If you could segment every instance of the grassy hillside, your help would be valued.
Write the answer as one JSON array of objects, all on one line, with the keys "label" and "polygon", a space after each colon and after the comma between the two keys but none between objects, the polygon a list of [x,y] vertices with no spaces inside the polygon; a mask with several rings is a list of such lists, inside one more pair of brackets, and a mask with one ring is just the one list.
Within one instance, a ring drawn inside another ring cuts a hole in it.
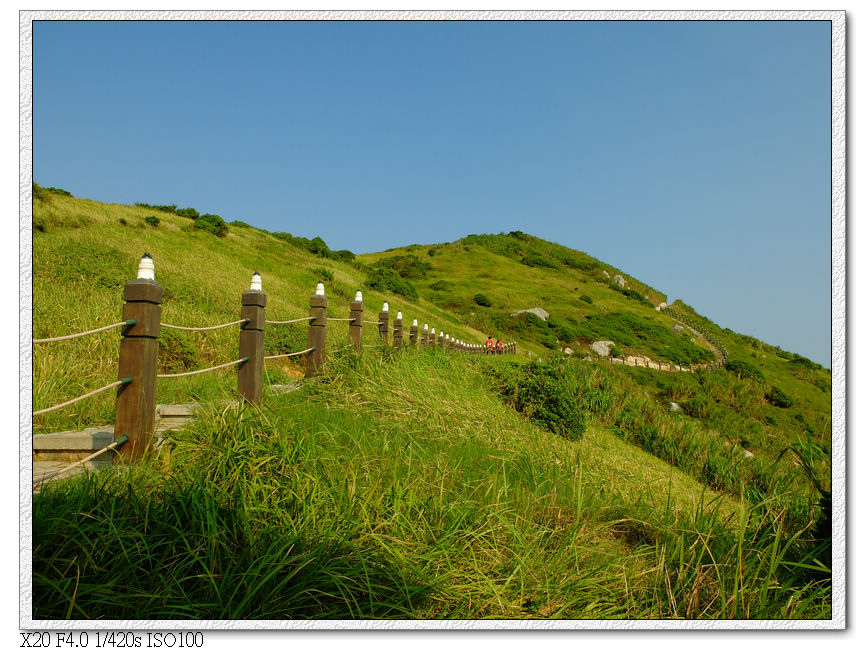
[{"label": "grassy hillside", "polygon": [[[324,375],[289,394],[269,394],[261,407],[218,406],[236,395],[233,370],[158,382],[158,403],[201,402],[208,405],[204,415],[171,437],[151,462],[49,485],[34,501],[34,617],[43,618],[503,617],[508,618],[824,618],[830,615],[828,512],[802,466],[803,459],[824,486],[829,486],[829,373],[809,361],[702,320],[730,351],[729,369],[685,374],[578,361],[590,341],[607,337],[627,352],[673,361],[713,358],[703,341],[671,333],[672,319],[652,306],[665,296],[629,277],[624,293],[609,282],[619,271],[587,255],[519,233],[472,236],[453,242],[359,256],[329,251],[323,242],[270,233],[236,222],[220,238],[186,216],[149,207],[108,205],[47,192],[34,202],[34,338],[65,334],[120,320],[122,284],[132,277],[142,251],[151,252],[164,293],[163,321],[183,325],[209,325],[236,320],[253,269],[262,273],[271,320],[305,316],[315,282],[325,279],[331,316],[348,317],[348,302],[359,287],[375,314],[386,299],[395,310],[476,343],[492,333],[517,342],[522,355],[489,359],[418,350],[369,349],[359,358],[346,348],[347,325],[328,325],[329,359]],[[117,331],[34,348],[34,410],[59,402],[116,379]],[[162,330],[161,372],[203,368],[235,358],[237,330],[199,333]],[[112,398],[104,395],[34,420],[35,432],[76,428],[112,421]],[[306,347],[306,325],[267,331],[270,353]],[[266,382],[285,383],[301,376],[298,364],[268,361]],[[532,307],[545,308],[551,320],[509,314]],[[558,349],[567,345],[579,352],[570,358]]]}]

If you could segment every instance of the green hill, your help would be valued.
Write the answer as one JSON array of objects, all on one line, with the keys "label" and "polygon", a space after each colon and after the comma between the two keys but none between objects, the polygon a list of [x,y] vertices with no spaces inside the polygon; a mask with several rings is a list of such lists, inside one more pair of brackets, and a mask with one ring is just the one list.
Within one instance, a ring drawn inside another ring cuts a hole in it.
[{"label": "green hill", "polygon": [[[119,321],[123,288],[145,250],[152,254],[164,293],[163,322],[181,325],[213,325],[238,319],[241,295],[255,269],[262,274],[269,320],[304,317],[316,282],[325,282],[331,317],[348,317],[348,301],[362,288],[367,309],[377,314],[382,303],[469,342],[480,343],[490,334],[518,342],[518,356],[489,358],[377,347],[375,331],[364,331],[371,347],[359,358],[347,348],[347,324],[328,324],[328,363],[322,376],[287,394],[269,394],[262,407],[220,407],[236,393],[232,369],[158,382],[158,403],[206,403],[206,413],[170,438],[151,462],[51,484],[34,501],[34,618],[307,618],[311,617],[824,618],[830,615],[828,508],[802,465],[827,489],[830,475],[830,373],[811,361],[710,323],[684,304],[674,305],[722,342],[731,360],[724,369],[678,373],[579,360],[595,340],[613,340],[619,353],[684,364],[714,360],[710,347],[692,332],[673,333],[670,314],[654,309],[666,296],[589,255],[520,233],[467,236],[457,242],[409,246],[367,256],[329,249],[324,241],[274,233],[172,207],[108,205],[39,189],[34,200],[33,271],[33,333],[35,339],[85,330]],[[116,379],[117,331],[33,348],[34,411],[69,399]],[[207,332],[161,331],[160,372],[179,372],[218,365],[237,357],[236,329]],[[112,396],[104,394],[34,420],[34,432],[81,428],[112,421]],[[304,323],[266,330],[266,349],[272,354],[306,347]],[[300,365],[279,359],[266,365],[266,383],[289,383],[301,376]],[[551,314],[547,320],[515,312],[536,307]]]}]

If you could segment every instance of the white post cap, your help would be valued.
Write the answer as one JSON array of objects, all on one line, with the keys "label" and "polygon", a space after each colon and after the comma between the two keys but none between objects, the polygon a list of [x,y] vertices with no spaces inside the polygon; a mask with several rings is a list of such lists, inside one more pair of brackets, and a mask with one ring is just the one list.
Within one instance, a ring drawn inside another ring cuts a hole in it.
[{"label": "white post cap", "polygon": [[362,299],[362,294],[361,290],[358,290],[356,293],[354,300],[356,302],[362,302],[363,298]]},{"label": "white post cap", "polygon": [[429,329],[428,324],[426,323],[424,323],[423,329],[428,331]]},{"label": "white post cap", "polygon": [[323,282],[319,282],[316,287],[315,294],[315,295],[320,296],[324,296],[325,294],[325,290]]},{"label": "white post cap", "polygon": [[445,334],[445,338],[446,340],[450,340],[450,336],[449,334]]},{"label": "white post cap", "polygon": [[384,302],[383,304],[382,311],[387,312],[389,312],[389,306],[388,302]]},{"label": "white post cap", "polygon": [[417,327],[418,326],[418,322],[417,319],[413,319],[412,325],[413,327]]},{"label": "white post cap", "polygon": [[137,273],[137,279],[145,279],[155,281],[155,269],[153,260],[149,253],[144,253],[140,260]]},{"label": "white post cap", "polygon": [[255,271],[252,276],[250,287],[250,290],[257,291],[262,291],[262,279],[259,273]]},{"label": "white post cap", "polygon": [[396,319],[398,320],[402,320],[402,312],[398,310]]},{"label": "white post cap", "polygon": [[435,335],[435,328],[433,328],[435,327],[431,328],[431,334]]}]

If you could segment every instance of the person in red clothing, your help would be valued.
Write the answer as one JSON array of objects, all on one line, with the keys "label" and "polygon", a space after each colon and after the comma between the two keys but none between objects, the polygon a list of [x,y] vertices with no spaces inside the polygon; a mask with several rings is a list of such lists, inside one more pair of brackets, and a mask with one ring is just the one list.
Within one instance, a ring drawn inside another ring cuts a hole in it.
[{"label": "person in red clothing", "polygon": [[502,354],[503,352],[503,344],[502,342],[499,338],[496,343],[495,350],[496,348],[496,354]]},{"label": "person in red clothing", "polygon": [[492,336],[490,335],[484,345],[484,354],[491,354],[493,351],[493,343]]}]

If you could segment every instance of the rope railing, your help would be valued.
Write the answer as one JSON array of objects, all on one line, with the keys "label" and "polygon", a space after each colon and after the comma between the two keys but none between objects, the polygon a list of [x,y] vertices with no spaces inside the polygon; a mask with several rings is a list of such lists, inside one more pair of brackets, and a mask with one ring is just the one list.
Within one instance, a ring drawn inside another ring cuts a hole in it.
[{"label": "rope railing", "polygon": [[236,325],[243,323],[247,323],[252,320],[249,318],[244,318],[239,320],[214,326],[198,327],[190,327],[175,325],[162,322],[160,327],[165,327],[170,329],[174,329],[188,331],[207,331],[219,329]]},{"label": "rope railing", "polygon": [[309,321],[314,319],[314,316],[306,317],[288,320],[282,321],[269,320],[265,320],[265,324],[281,325]]},{"label": "rope railing", "polygon": [[249,357],[243,357],[243,358],[213,367],[182,373],[168,374],[158,374],[155,376],[159,379],[183,377],[197,375],[243,363],[249,360]]},{"label": "rope railing", "polygon": [[132,383],[133,379],[132,377],[126,377],[126,378],[119,380],[95,390],[55,406],[32,412],[34,416],[45,414],[68,406],[116,387],[127,384]]},{"label": "rope railing", "polygon": [[138,320],[133,318],[115,323],[106,326],[83,332],[63,336],[39,339],[34,339],[32,343],[45,343],[62,341],[74,339],[108,330],[126,325],[136,325]]},{"label": "rope railing", "polygon": [[299,356],[305,354],[315,351],[315,346],[314,346],[298,352],[267,356],[263,357],[266,360]]},{"label": "rope railing", "polygon": [[[242,293],[240,319],[216,325],[195,327],[162,322],[163,287],[156,283],[152,258],[145,254],[139,265],[138,277],[123,287],[123,320],[91,331],[66,336],[33,340],[37,343],[66,340],[125,326],[134,326],[122,330],[118,363],[120,374],[130,376],[55,406],[35,411],[32,415],[37,416],[66,407],[103,392],[134,381],[134,385],[117,393],[114,422],[117,428],[143,444],[127,445],[120,453],[129,461],[138,460],[149,447],[155,430],[157,380],[195,376],[237,366],[237,389],[245,402],[256,403],[263,399],[264,361],[301,357],[308,378],[319,375],[326,360],[328,321],[347,323],[349,341],[359,354],[364,347],[382,349],[389,344],[396,348],[435,349],[448,353],[481,354],[481,345],[469,343],[441,330],[436,335],[435,328],[420,327],[417,319],[403,321],[401,311],[393,321],[392,341],[389,334],[391,323],[388,302],[384,303],[377,320],[365,320],[362,294],[359,290],[350,304],[349,318],[328,317],[324,285],[320,282],[310,300],[310,316],[281,320],[265,320],[266,295],[262,290],[261,276],[256,272],[248,290]],[[238,359],[210,367],[175,373],[158,373],[160,335],[164,329],[204,332],[241,325],[239,333]],[[265,326],[308,322],[307,348],[294,352],[265,355]],[[379,339],[373,344],[363,345],[364,324]],[[495,353],[516,354],[516,343],[511,343]]]}]

